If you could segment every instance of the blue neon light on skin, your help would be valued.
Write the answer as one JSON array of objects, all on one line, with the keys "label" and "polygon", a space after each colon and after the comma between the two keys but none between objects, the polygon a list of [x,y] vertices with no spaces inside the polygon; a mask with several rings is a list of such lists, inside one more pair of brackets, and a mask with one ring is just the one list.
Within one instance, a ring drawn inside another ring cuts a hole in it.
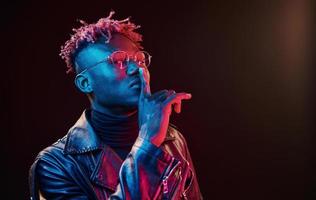
[{"label": "blue neon light on skin", "polygon": [[[103,62],[90,68],[83,73],[77,75],[75,81],[77,88],[84,93],[89,94],[92,108],[104,113],[116,115],[129,115],[137,112],[141,84],[139,74],[139,67],[134,63],[130,61],[126,69],[121,69],[107,62]],[[105,43],[103,38],[94,43],[89,44],[79,52],[75,58],[76,72],[82,72],[87,66],[91,66],[106,58],[113,52],[119,50],[125,51],[132,55],[140,49],[128,38],[120,34],[114,34],[109,43]],[[136,79],[140,80],[138,85],[131,86],[131,82]]]},{"label": "blue neon light on skin", "polygon": [[[79,90],[88,95],[91,102],[92,109],[111,115],[118,117],[130,116],[138,112],[139,133],[139,137],[150,142],[156,146],[159,147],[165,139],[169,122],[169,118],[172,111],[172,104],[173,108],[176,113],[181,113],[181,101],[187,99],[191,99],[191,94],[183,92],[177,93],[172,90],[161,90],[151,95],[150,88],[150,76],[146,67],[141,69],[134,63],[130,61],[126,69],[121,69],[107,62],[103,62],[94,67],[90,68],[83,73],[79,72],[86,69],[85,66],[92,66],[104,59],[113,52],[118,50],[125,51],[130,55],[134,55],[139,50],[134,43],[123,35],[117,34],[112,37],[109,44],[104,44],[103,41],[92,44],[81,50],[75,59],[76,69],[79,74],[76,76],[75,83]],[[131,85],[135,80],[139,80],[138,85]]]}]

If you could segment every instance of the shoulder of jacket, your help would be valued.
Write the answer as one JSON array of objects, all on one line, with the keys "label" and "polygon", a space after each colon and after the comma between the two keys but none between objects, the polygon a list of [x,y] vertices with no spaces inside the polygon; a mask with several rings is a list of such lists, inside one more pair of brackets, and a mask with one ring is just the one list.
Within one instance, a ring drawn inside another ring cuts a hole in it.
[{"label": "shoulder of jacket", "polygon": [[44,158],[50,157],[59,156],[63,154],[63,149],[64,151],[65,144],[67,137],[67,135],[60,139],[59,139],[54,143],[48,146],[39,152],[36,158],[37,160],[42,159],[46,159]]},{"label": "shoulder of jacket", "polygon": [[178,127],[173,124],[169,123],[169,125],[168,130],[169,134],[173,135],[175,138],[175,139],[183,141],[185,141],[185,137],[183,135],[180,131]]},{"label": "shoulder of jacket", "polygon": [[178,127],[177,127],[173,124],[169,123],[168,132],[168,134],[172,136],[174,138],[174,142],[178,143],[183,149],[187,148],[187,143],[185,138],[181,132],[179,131]]}]

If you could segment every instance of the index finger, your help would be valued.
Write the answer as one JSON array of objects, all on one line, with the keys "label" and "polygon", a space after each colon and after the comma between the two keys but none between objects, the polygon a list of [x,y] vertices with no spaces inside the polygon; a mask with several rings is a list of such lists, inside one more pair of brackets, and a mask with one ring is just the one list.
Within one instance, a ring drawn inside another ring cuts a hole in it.
[{"label": "index finger", "polygon": [[168,97],[164,102],[165,105],[170,105],[176,102],[178,102],[184,99],[191,99],[192,95],[190,93],[186,93],[182,92],[183,93],[176,93]]},{"label": "index finger", "polygon": [[139,95],[144,96],[149,96],[151,95],[149,81],[149,77],[147,73],[146,72],[145,73],[143,68],[139,68],[139,72],[141,83],[141,94]]}]

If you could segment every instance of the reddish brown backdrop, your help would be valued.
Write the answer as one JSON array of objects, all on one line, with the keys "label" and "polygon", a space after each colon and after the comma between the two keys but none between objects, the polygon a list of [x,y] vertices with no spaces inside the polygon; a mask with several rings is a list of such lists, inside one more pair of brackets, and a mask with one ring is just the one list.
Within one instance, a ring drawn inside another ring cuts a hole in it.
[{"label": "reddish brown backdrop", "polygon": [[237,199],[248,200],[315,199],[315,178],[313,117],[313,71],[310,64],[312,53],[311,16],[313,12],[309,0],[285,1],[278,0],[270,1],[219,1],[105,1],[49,1],[30,0],[19,3],[14,1],[2,6],[1,29],[2,36],[1,95],[1,105],[3,106],[2,154],[1,164],[4,172],[2,189],[14,199],[28,199],[27,183],[28,169],[36,155],[40,150],[64,135],[88,104],[87,99],[74,88],[72,77],[65,76],[65,65],[58,55],[60,46],[69,37],[72,27],[79,25],[75,19],[82,19],[94,23],[98,18],[107,16],[111,9],[115,9],[118,20],[132,15],[132,21],[143,26],[140,30],[144,35],[144,47],[154,56],[151,70],[153,91],[165,88],[191,92],[193,96],[192,101],[184,103],[182,115],[173,115],[172,119],[186,137],[194,160],[201,188],[205,199],[222,200]]}]

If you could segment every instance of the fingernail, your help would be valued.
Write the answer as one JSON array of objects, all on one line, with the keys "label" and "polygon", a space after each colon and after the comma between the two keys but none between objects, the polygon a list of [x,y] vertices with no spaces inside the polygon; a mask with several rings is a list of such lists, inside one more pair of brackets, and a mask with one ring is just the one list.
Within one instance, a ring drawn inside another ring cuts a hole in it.
[{"label": "fingernail", "polygon": [[187,97],[191,98],[193,96],[189,93],[185,94],[187,95]]}]

